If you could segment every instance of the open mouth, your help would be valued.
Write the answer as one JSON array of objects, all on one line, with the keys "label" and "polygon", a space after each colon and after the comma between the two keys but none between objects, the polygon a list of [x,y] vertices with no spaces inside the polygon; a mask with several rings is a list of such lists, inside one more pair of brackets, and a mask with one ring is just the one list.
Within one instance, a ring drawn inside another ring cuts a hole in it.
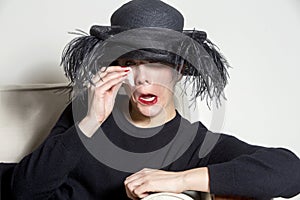
[{"label": "open mouth", "polygon": [[143,104],[149,105],[153,105],[153,104],[157,103],[157,96],[152,94],[143,94],[138,97],[138,101],[142,103]]}]

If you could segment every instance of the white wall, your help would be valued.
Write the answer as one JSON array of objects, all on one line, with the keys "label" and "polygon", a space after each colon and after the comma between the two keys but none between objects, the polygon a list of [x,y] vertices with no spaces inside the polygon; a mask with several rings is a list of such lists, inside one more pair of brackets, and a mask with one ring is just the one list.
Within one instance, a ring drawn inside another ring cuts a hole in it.
[{"label": "white wall", "polygon": [[[225,121],[220,131],[232,134],[248,142],[268,146],[282,146],[291,149],[300,156],[299,118],[300,108],[300,92],[298,88],[300,84],[300,61],[299,56],[300,36],[300,0],[231,0],[223,1],[211,0],[207,1],[191,0],[187,1],[177,0],[165,0],[181,10],[186,18],[186,30],[195,28],[207,31],[209,38],[218,45],[233,67],[230,71],[230,83],[226,89],[227,102],[224,103]],[[64,46],[73,36],[67,33],[77,28],[87,31],[92,24],[108,25],[111,13],[125,1],[117,0],[112,1],[86,0],[63,0],[29,0],[25,1],[9,0],[0,0],[0,25],[1,29],[0,46],[0,84],[50,83],[67,81],[59,64],[62,50]],[[203,107],[203,114],[199,114],[207,126],[214,129],[210,122],[210,113]]]}]

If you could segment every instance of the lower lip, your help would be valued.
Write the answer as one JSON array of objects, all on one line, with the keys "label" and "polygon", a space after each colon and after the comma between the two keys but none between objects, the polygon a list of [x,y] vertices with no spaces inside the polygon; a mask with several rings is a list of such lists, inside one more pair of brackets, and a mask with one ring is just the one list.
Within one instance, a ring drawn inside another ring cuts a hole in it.
[{"label": "lower lip", "polygon": [[138,98],[139,102],[143,103],[141,104],[149,105],[153,105],[157,103],[157,97],[156,97],[151,101],[146,101],[140,97]]}]

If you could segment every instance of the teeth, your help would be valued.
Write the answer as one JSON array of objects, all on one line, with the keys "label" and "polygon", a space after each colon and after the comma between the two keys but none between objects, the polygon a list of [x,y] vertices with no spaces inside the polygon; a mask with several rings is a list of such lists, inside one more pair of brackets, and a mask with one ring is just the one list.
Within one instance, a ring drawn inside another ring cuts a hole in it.
[{"label": "teeth", "polygon": [[140,97],[142,100],[147,101],[153,101],[155,98],[155,96],[151,97]]}]

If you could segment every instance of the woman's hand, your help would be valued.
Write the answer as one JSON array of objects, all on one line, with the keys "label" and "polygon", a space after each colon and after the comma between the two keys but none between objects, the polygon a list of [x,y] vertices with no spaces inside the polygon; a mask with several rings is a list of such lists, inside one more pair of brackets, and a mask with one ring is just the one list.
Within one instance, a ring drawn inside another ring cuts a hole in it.
[{"label": "woman's hand", "polygon": [[146,168],[126,178],[124,182],[126,190],[127,196],[132,199],[136,199],[143,198],[147,196],[153,192],[167,192],[180,193],[184,191],[183,182],[183,172],[171,172],[160,170]]},{"label": "woman's hand", "polygon": [[89,84],[88,89],[88,111],[86,117],[79,123],[79,127],[86,136],[91,137],[111,113],[115,102],[115,98],[120,87],[123,81],[127,76],[130,71],[129,67],[114,66],[110,66],[105,69],[103,68],[94,76],[92,80],[95,84],[95,86]]},{"label": "woman's hand", "polygon": [[192,190],[205,192],[209,192],[209,179],[208,170],[205,166],[200,168],[197,168],[179,172],[172,172],[154,169],[145,168],[142,170],[126,178],[124,182],[126,190],[127,196],[132,199],[136,199],[143,198],[154,192],[165,192],[180,193],[187,190]]}]

